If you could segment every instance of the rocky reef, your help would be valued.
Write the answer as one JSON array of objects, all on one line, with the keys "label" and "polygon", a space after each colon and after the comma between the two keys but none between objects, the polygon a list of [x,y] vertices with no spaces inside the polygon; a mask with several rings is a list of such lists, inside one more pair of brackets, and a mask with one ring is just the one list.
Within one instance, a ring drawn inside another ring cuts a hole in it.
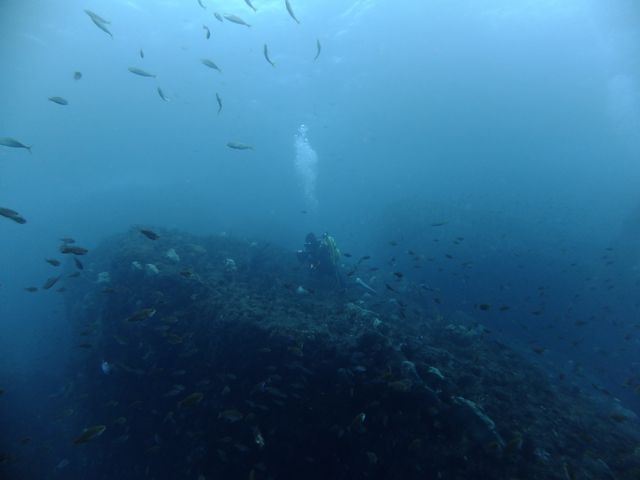
[{"label": "rocky reef", "polygon": [[67,313],[79,342],[86,342],[70,366],[72,378],[64,395],[65,406],[74,408],[60,426],[69,443],[58,457],[75,458],[65,469],[65,475],[81,478],[304,479],[640,479],[637,421],[632,416],[616,415],[578,390],[550,380],[550,375],[491,338],[482,325],[467,317],[445,318],[413,297],[410,287],[373,295],[351,283],[345,290],[311,288],[307,273],[299,267],[294,255],[275,246],[223,236],[194,237],[181,232],[157,230],[158,238],[151,240],[134,230],[109,240],[91,253],[86,271],[68,286],[65,296]]}]

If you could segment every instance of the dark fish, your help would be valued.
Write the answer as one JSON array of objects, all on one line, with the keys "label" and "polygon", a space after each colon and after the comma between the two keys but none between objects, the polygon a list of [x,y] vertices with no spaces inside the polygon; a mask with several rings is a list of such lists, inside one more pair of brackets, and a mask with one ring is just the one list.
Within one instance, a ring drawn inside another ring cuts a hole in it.
[{"label": "dark fish", "polygon": [[159,87],[157,87],[157,91],[161,99],[166,102],[168,101],[168,99],[165,95],[161,88]]},{"label": "dark fish", "polygon": [[91,19],[96,26],[113,38],[113,35],[106,26],[109,22],[106,21],[96,14],[92,12],[89,10],[85,10],[85,12]]},{"label": "dark fish", "polygon": [[210,68],[219,71],[221,74],[222,72],[222,71],[214,62],[209,59],[201,59],[201,63],[206,66]]},{"label": "dark fish", "polygon": [[46,262],[55,267],[57,267],[61,265],[61,263],[59,260],[55,259],[45,259]]},{"label": "dark fish", "polygon": [[147,229],[139,229],[140,233],[147,237],[148,239],[153,240],[157,240],[159,237],[160,236],[151,230]]},{"label": "dark fish", "polygon": [[48,279],[46,281],[42,287],[43,290],[47,290],[54,286],[58,281],[61,277],[62,276],[57,276],[55,277],[51,277]]},{"label": "dark fish", "polygon": [[368,260],[372,257],[368,256],[370,255],[366,255],[364,256],[359,259],[357,263],[359,264],[364,261]]},{"label": "dark fish", "polygon": [[239,150],[254,150],[253,146],[248,145],[238,142],[233,142],[233,141],[227,143],[227,147],[232,149]]},{"label": "dark fish", "polygon": [[224,18],[229,21],[236,24],[243,25],[249,27],[251,27],[251,25],[247,23],[241,18],[235,15],[228,14],[230,15],[224,15]]},{"label": "dark fish", "polygon": [[220,113],[223,107],[221,98],[217,92],[216,94],[216,98],[218,105],[218,114]]},{"label": "dark fish", "polygon": [[75,239],[68,237],[64,237],[59,240],[66,244],[71,244],[75,243]]},{"label": "dark fish", "polygon": [[289,0],[285,0],[285,4],[288,12],[291,17],[296,21],[296,23],[300,24],[300,22],[295,15],[291,6]]},{"label": "dark fish", "polygon": [[144,59],[145,56],[144,53],[143,49],[140,49],[139,52],[140,58]]},{"label": "dark fish", "polygon": [[85,13],[91,17],[93,21],[94,20],[104,24],[111,24],[111,22],[105,19],[94,12],[90,10],[85,10]]},{"label": "dark fish", "polygon": [[443,222],[436,222],[431,224],[432,227],[437,227],[446,225],[450,222],[446,221],[441,221]]},{"label": "dark fish", "polygon": [[342,255],[348,258],[352,257],[352,254],[351,253],[343,252]]},{"label": "dark fish", "polygon": [[222,16],[217,12],[214,12],[214,16],[218,21],[223,22],[224,20]]},{"label": "dark fish", "polygon": [[2,216],[10,219],[20,224],[25,224],[26,220],[17,212],[7,208],[4,208],[0,207],[0,216]]},{"label": "dark fish", "polygon": [[483,304],[479,304],[478,307],[480,310],[485,311],[489,310],[491,308],[490,304],[482,303]]},{"label": "dark fish", "polygon": [[82,77],[82,73],[79,71],[75,71],[73,75],[73,79],[77,81],[81,79]]},{"label": "dark fish", "polygon": [[205,36],[207,40],[210,39],[211,34],[209,28],[205,25],[203,25],[203,29],[205,30]]},{"label": "dark fish", "polygon": [[394,272],[393,275],[397,277],[399,279],[403,278],[403,273],[398,271],[399,272]]},{"label": "dark fish", "polygon": [[146,77],[154,78],[157,76],[144,70],[143,70],[136,67],[129,67],[128,69],[130,72],[139,76]]},{"label": "dark fish", "polygon": [[197,0],[199,5],[202,7],[200,8],[206,9],[206,7],[203,3],[202,0]]},{"label": "dark fish", "polygon": [[88,253],[88,249],[78,246],[66,244],[62,244],[59,249],[62,254],[85,255]]},{"label": "dark fish", "polygon": [[68,101],[62,97],[58,96],[51,96],[53,97],[49,97],[48,100],[59,105],[65,106],[68,105]]},{"label": "dark fish", "polygon": [[263,50],[263,54],[267,62],[273,67],[275,67],[275,63],[270,60],[269,55],[268,48],[267,44],[264,44]]},{"label": "dark fish", "polygon": [[499,308],[499,311],[504,312],[509,310],[510,308],[509,306],[505,305],[504,305]]},{"label": "dark fish", "polygon": [[23,148],[27,150],[31,153],[31,150],[32,146],[28,146],[15,139],[11,137],[0,137],[0,145],[1,145],[14,148]]},{"label": "dark fish", "polygon": [[82,270],[84,269],[84,266],[80,260],[79,260],[75,257],[73,257],[74,262],[77,269]]},{"label": "dark fish", "polygon": [[385,283],[385,287],[389,290],[395,292],[397,291],[387,283]]},{"label": "dark fish", "polygon": [[255,12],[257,12],[257,10],[252,4],[250,0],[245,0],[245,3]]},{"label": "dark fish", "polygon": [[314,58],[314,61],[316,61],[320,55],[322,48],[321,44],[318,38],[317,40],[317,52]]},{"label": "dark fish", "polygon": [[38,289],[39,288],[31,286],[33,287],[25,287],[24,290],[31,293],[37,292]]},{"label": "dark fish", "polygon": [[74,439],[73,443],[76,444],[86,443],[96,437],[100,436],[106,429],[106,425],[97,425],[91,427],[85,428],[79,436]]}]

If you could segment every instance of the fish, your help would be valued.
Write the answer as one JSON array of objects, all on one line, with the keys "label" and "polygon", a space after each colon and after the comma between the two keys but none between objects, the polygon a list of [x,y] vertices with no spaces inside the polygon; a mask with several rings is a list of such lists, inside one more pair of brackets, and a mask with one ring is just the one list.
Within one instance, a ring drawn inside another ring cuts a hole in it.
[{"label": "fish", "polygon": [[73,75],[73,79],[76,81],[82,79],[82,73],[79,71],[75,71]]},{"label": "fish", "polygon": [[0,216],[2,216],[10,219],[20,224],[25,224],[26,220],[17,212],[13,210],[6,208],[4,208],[0,207]]},{"label": "fish", "polygon": [[73,444],[80,444],[85,443],[103,434],[106,429],[106,425],[98,425],[94,426],[85,428],[81,434],[73,440]]},{"label": "fish", "polygon": [[480,310],[485,311],[489,310],[491,308],[490,304],[482,303],[483,304],[479,304],[478,307]]},{"label": "fish", "polygon": [[209,59],[204,58],[206,59],[201,59],[201,63],[206,66],[210,68],[218,71],[221,73],[222,71],[214,62]]},{"label": "fish", "polygon": [[86,9],[85,8],[85,13],[90,16],[92,20],[97,21],[104,24],[111,24],[111,22],[105,19],[94,12],[90,10]]},{"label": "fish", "polygon": [[142,321],[152,317],[156,314],[156,309],[152,308],[144,308],[134,313],[127,318],[127,321],[130,322]]},{"label": "fish", "polygon": [[226,14],[225,16],[224,14],[224,18],[230,22],[237,24],[242,25],[249,27],[251,27],[251,25],[246,22],[241,18],[235,15],[230,14]]},{"label": "fish", "polygon": [[167,97],[165,95],[163,91],[160,87],[157,87],[157,90],[158,94],[163,101],[167,102],[169,101]]},{"label": "fish", "polygon": [[257,12],[257,10],[252,4],[250,0],[245,0],[245,3],[255,12]]},{"label": "fish", "polygon": [[205,395],[201,392],[194,392],[178,402],[178,408],[183,408],[193,406],[201,402]]},{"label": "fish", "polygon": [[113,35],[106,25],[110,23],[98,15],[93,12],[89,10],[85,10],[85,12],[91,19],[96,26],[100,29],[106,33],[113,39]]},{"label": "fish", "polygon": [[58,470],[59,470],[64,468],[70,464],[70,461],[67,459],[62,459],[57,465],[55,468]]},{"label": "fish", "polygon": [[55,267],[57,267],[61,265],[61,263],[59,260],[55,259],[45,259],[46,262]]},{"label": "fish", "polygon": [[129,67],[128,70],[132,73],[139,76],[145,77],[156,78],[156,75],[143,70],[136,67]]},{"label": "fish", "polygon": [[322,48],[321,44],[318,38],[316,43],[317,49],[316,56],[315,54],[314,61],[316,61],[320,55]]},{"label": "fish", "polygon": [[216,98],[218,106],[218,112],[216,113],[220,114],[220,111],[221,113],[223,107],[221,98],[217,92],[216,94]]},{"label": "fish", "polygon": [[268,47],[266,43],[265,42],[263,49],[263,54],[267,62],[273,67],[275,67],[275,64],[269,57]]},{"label": "fish", "polygon": [[112,367],[110,363],[105,360],[104,359],[101,363],[101,370],[105,375],[109,375],[112,371]]},{"label": "fish", "polygon": [[197,0],[199,5],[202,7],[200,8],[206,9],[206,7],[203,3],[202,0]]},{"label": "fish", "polygon": [[151,230],[147,229],[139,229],[140,233],[144,235],[146,237],[151,240],[157,240],[159,237],[159,235]]},{"label": "fish", "polygon": [[403,273],[398,271],[399,272],[393,272],[393,275],[397,277],[399,279],[403,278]]},{"label": "fish", "polygon": [[356,277],[355,282],[366,290],[376,295],[377,295],[377,291],[363,281],[360,277]]},{"label": "fish", "polygon": [[286,8],[289,14],[296,22],[296,23],[300,24],[300,22],[295,15],[292,8],[290,3],[289,0],[285,0],[285,2]]},{"label": "fish", "polygon": [[1,145],[14,148],[23,148],[27,150],[31,153],[32,146],[28,146],[22,143],[14,138],[10,137],[0,137],[0,145]]},{"label": "fish", "polygon": [[38,288],[33,286],[29,287],[25,287],[24,290],[31,293],[37,292]]},{"label": "fish", "polygon": [[59,249],[62,254],[85,255],[88,253],[88,249],[78,246],[66,244],[62,244]]},{"label": "fish", "polygon": [[75,243],[75,239],[68,237],[64,237],[59,240],[66,244],[71,244]]},{"label": "fish", "polygon": [[65,106],[68,105],[68,101],[64,98],[59,96],[51,96],[53,97],[48,97],[48,100],[59,105]]},{"label": "fish", "polygon": [[75,257],[73,257],[74,262],[77,269],[82,270],[84,269],[84,266],[80,260],[79,260]]},{"label": "fish", "polygon": [[145,56],[144,53],[143,49],[141,48],[139,51],[140,58],[144,59]]},{"label": "fish", "polygon": [[205,25],[203,25],[203,29],[205,30],[205,36],[207,40],[210,39],[211,33],[209,28]]},{"label": "fish", "polygon": [[54,286],[58,281],[61,277],[62,276],[58,276],[54,277],[51,277],[46,280],[42,287],[43,290],[47,290]]},{"label": "fish", "polygon": [[231,423],[234,423],[243,419],[244,415],[239,411],[235,409],[229,409],[223,411],[219,413],[218,418],[223,419]]},{"label": "fish", "polygon": [[443,221],[439,222],[436,222],[431,224],[432,227],[438,227],[446,225],[450,222],[447,221]]},{"label": "fish", "polygon": [[223,22],[224,20],[222,16],[217,12],[214,12],[214,16],[218,21]]},{"label": "fish", "polygon": [[232,149],[239,150],[253,150],[254,148],[255,147],[249,145],[238,142],[231,141],[227,143],[227,147]]}]

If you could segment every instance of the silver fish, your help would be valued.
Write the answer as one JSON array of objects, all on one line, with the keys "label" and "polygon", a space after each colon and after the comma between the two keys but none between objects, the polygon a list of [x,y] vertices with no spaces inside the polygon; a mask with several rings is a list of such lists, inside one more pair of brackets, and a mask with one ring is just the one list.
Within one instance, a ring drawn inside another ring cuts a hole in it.
[{"label": "silver fish", "polygon": [[154,74],[152,74],[144,70],[140,69],[136,67],[129,67],[128,69],[131,73],[144,77],[149,77],[154,78],[157,76]]},{"label": "silver fish", "polygon": [[224,15],[224,18],[233,23],[249,27],[252,26],[244,21],[244,20],[239,17],[235,15],[227,14],[229,15]]},{"label": "silver fish", "polygon": [[217,92],[216,94],[216,98],[218,105],[218,112],[217,112],[219,115],[223,107],[221,98]]},{"label": "silver fish", "polygon": [[111,22],[106,22],[106,21],[94,13],[88,10],[84,10],[91,19],[96,26],[113,38],[113,35],[105,25]]},{"label": "silver fish", "polygon": [[214,16],[218,21],[223,22],[224,20],[222,16],[217,12],[214,12]]},{"label": "silver fish", "polygon": [[288,12],[291,17],[296,21],[296,23],[300,24],[300,22],[295,15],[291,6],[289,0],[285,0],[285,4]]},{"label": "silver fish", "polygon": [[315,58],[314,56],[314,61],[317,60],[320,55],[322,47],[320,42],[318,38],[317,40],[317,52]]},{"label": "silver fish", "polygon": [[14,148],[23,148],[27,150],[31,153],[31,150],[32,146],[29,146],[25,145],[19,141],[11,137],[0,137],[0,145],[1,145]]},{"label": "silver fish", "polygon": [[68,101],[65,99],[61,97],[57,96],[52,96],[54,97],[49,97],[48,100],[54,103],[65,106],[68,105]]},{"label": "silver fish", "polygon": [[222,74],[222,70],[212,61],[208,59],[201,59],[201,63],[206,66],[210,68],[218,71]]},{"label": "silver fish", "polygon": [[203,29],[205,30],[205,34],[207,41],[210,38],[211,34],[210,30],[209,29],[206,25],[203,25]]},{"label": "silver fish", "polygon": [[267,62],[273,67],[275,67],[275,63],[273,62],[272,61],[269,56],[268,48],[267,44],[264,44],[263,50],[263,54]]},{"label": "silver fish", "polygon": [[166,97],[164,93],[160,87],[157,87],[157,91],[160,97],[163,101],[168,102],[168,98]]},{"label": "silver fish", "polygon": [[257,10],[252,4],[250,0],[245,0],[245,3],[255,12],[257,12]]},{"label": "silver fish", "polygon": [[248,145],[238,142],[237,142],[232,141],[227,143],[227,147],[237,150],[254,150],[253,146]]}]

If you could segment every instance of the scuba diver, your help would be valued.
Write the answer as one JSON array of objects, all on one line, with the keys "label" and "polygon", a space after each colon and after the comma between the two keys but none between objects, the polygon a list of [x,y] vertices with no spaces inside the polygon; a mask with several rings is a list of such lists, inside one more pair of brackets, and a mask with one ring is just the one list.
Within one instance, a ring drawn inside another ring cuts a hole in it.
[{"label": "scuba diver", "polygon": [[340,252],[334,238],[325,232],[319,240],[313,233],[308,233],[305,239],[304,249],[296,251],[299,262],[306,266],[310,274],[321,281],[327,281],[334,282],[340,288],[344,288],[344,282],[340,270]]}]

